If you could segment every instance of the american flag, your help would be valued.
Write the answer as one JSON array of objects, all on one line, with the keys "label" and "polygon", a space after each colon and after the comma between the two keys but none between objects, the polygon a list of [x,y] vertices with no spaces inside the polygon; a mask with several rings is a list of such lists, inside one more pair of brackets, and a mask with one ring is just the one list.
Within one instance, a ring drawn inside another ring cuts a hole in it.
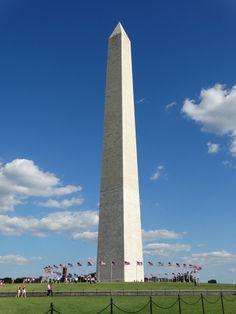
[{"label": "american flag", "polygon": [[92,262],[88,261],[87,266],[93,266]]},{"label": "american flag", "polygon": [[51,273],[52,271],[52,270],[51,266],[47,266],[43,268],[46,273]]},{"label": "american flag", "polygon": [[78,262],[77,261],[77,266],[81,267],[82,265],[82,263]]},{"label": "american flag", "polygon": [[106,262],[102,261],[101,260],[99,264],[102,266],[105,266],[106,264]]},{"label": "american flag", "polygon": [[194,267],[193,265],[194,270],[199,271],[203,269],[199,266],[194,265]]},{"label": "american flag", "polygon": [[125,266],[126,265],[130,265],[130,262],[126,261],[124,261]]},{"label": "american flag", "polygon": [[148,261],[148,265],[150,266],[154,266],[154,264],[152,262]]}]

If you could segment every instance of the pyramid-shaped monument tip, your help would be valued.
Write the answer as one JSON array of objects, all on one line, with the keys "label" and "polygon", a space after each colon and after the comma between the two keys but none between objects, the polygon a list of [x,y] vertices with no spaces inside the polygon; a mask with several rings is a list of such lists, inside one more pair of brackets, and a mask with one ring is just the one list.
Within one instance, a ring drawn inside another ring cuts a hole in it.
[{"label": "pyramid-shaped monument tip", "polygon": [[112,33],[109,38],[111,38],[119,34],[120,34],[124,35],[128,37],[121,23],[119,22]]}]

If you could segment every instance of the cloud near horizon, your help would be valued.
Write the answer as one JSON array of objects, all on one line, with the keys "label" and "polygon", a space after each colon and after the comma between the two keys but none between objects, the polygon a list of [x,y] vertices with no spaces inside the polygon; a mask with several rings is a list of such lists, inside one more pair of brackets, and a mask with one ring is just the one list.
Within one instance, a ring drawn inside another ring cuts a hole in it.
[{"label": "cloud near horizon", "polygon": [[24,265],[28,263],[33,260],[39,260],[42,258],[40,257],[33,257],[27,258],[20,255],[16,255],[12,254],[10,255],[0,256],[0,264],[4,264],[9,265],[9,264],[14,265]]},{"label": "cloud near horizon", "polygon": [[191,250],[191,245],[189,244],[173,243],[175,244],[165,243],[151,243],[144,246],[144,254],[147,255],[155,255],[163,257],[170,257],[174,256],[178,253],[183,251],[187,251],[187,252]]},{"label": "cloud near horizon", "polygon": [[73,239],[77,234],[89,231],[91,232],[96,231],[98,223],[98,213],[93,211],[83,211],[77,212],[65,211],[63,212],[56,212],[48,214],[46,217],[40,218],[36,218],[28,216],[19,216],[11,217],[7,215],[0,215],[0,234],[10,236],[17,235],[30,234],[37,237],[44,237],[54,233],[66,233],[70,234]]},{"label": "cloud near horizon", "polygon": [[210,88],[206,89],[202,89],[200,95],[198,104],[195,100],[186,99],[183,104],[182,111],[187,117],[202,125],[202,131],[216,134],[221,135],[228,135],[231,141],[229,150],[232,156],[236,158],[236,85],[230,89],[226,89],[224,85],[220,84],[216,84],[216,85]]},{"label": "cloud near horizon", "polygon": [[[57,211],[59,212],[50,213],[46,216],[41,218],[37,218],[30,216],[18,216],[0,215],[0,234],[7,236],[19,236],[25,234],[30,234],[37,237],[45,237],[57,233],[66,233],[70,235],[72,239],[86,241],[97,241],[98,232],[97,232],[99,216],[97,211]],[[179,232],[163,229],[157,229],[155,230],[142,230],[142,238],[144,243],[155,241],[161,239],[171,240],[172,239],[181,239],[187,233],[183,232]]]},{"label": "cloud near horizon", "polygon": [[235,264],[236,262],[236,255],[233,254],[225,250],[220,250],[222,251],[215,251],[199,253],[194,253],[189,256],[185,257],[183,257],[183,261],[186,261],[193,264],[199,264],[205,266],[219,266],[227,264]]},{"label": "cloud near horizon", "polygon": [[[5,164],[0,164],[0,212],[14,211],[16,206],[24,202],[31,197],[43,197],[62,196],[81,191],[82,190],[81,186],[67,185],[63,185],[59,178],[54,174],[49,172],[45,172],[40,169],[32,160],[24,159],[17,159]],[[57,207],[60,208],[66,208],[64,207]],[[62,205],[63,203],[57,205]]]},{"label": "cloud near horizon", "polygon": [[172,231],[164,229],[161,229],[157,230],[142,230],[142,234],[143,242],[147,242],[154,241],[161,239],[181,239],[186,234],[185,232],[179,233],[175,231]]}]

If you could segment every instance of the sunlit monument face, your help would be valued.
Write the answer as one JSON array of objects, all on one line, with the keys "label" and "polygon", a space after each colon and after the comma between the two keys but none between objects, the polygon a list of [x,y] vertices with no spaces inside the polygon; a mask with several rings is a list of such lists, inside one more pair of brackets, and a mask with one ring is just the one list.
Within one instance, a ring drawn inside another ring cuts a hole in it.
[{"label": "sunlit monument face", "polygon": [[119,23],[109,38],[107,70],[105,114],[104,131],[103,154],[102,171],[100,197],[99,229],[98,238],[97,271],[97,276],[99,281],[123,281],[127,282],[140,281],[144,281],[140,213],[140,209],[136,144],[135,120],[134,107],[131,52],[130,41],[121,24]]}]

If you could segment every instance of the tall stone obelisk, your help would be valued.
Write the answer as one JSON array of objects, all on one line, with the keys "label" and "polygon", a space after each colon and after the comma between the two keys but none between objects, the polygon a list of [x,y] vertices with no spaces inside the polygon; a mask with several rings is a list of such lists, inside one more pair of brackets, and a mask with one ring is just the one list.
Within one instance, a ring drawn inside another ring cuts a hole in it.
[{"label": "tall stone obelisk", "polygon": [[102,171],[100,197],[99,227],[98,240],[97,269],[97,277],[99,281],[123,281],[127,282],[140,281],[144,281],[140,212],[140,207],[138,177],[135,122],[133,90],[131,50],[130,41],[121,24],[119,23],[109,38],[106,89],[105,114]]}]

